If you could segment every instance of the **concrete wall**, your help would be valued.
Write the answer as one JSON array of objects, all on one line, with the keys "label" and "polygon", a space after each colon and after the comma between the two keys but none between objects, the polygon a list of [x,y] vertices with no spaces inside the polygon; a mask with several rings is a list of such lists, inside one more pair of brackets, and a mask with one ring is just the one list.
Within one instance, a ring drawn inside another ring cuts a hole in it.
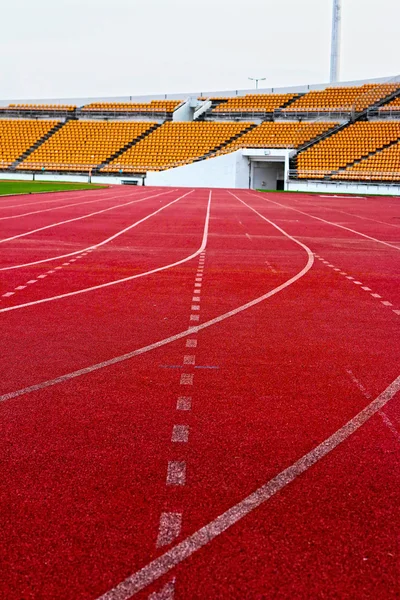
[{"label": "concrete wall", "polygon": [[285,166],[284,162],[260,162],[252,161],[252,176],[251,180],[253,189],[267,189],[272,190],[277,189],[277,181],[280,180],[284,181],[285,177]]},{"label": "concrete wall", "polygon": [[227,188],[249,189],[249,164],[247,158],[243,157],[242,152],[240,150],[233,153],[160,172],[148,172],[145,185],[164,186]]},{"label": "concrete wall", "polygon": [[348,183],[319,182],[307,181],[309,182],[288,181],[286,189],[289,191],[309,192],[313,193],[354,194],[366,195],[371,194],[394,196],[400,196],[400,185],[385,185],[358,183]]}]

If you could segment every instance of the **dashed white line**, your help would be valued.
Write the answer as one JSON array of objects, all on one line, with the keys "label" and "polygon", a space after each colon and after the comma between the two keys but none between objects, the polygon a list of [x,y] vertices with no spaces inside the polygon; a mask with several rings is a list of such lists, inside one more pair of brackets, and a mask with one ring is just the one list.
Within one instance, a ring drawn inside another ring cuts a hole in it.
[{"label": "dashed white line", "polygon": [[200,317],[201,316],[197,315],[191,314],[190,317],[190,321],[199,321]]},{"label": "dashed white line", "polygon": [[381,301],[381,303],[385,306],[389,307],[390,305],[390,307],[394,305],[391,302],[387,301]]},{"label": "dashed white line", "polygon": [[153,592],[148,596],[148,600],[174,600],[175,594],[175,579],[165,585],[159,592]]},{"label": "dashed white line", "polygon": [[349,280],[354,280],[354,277],[350,276],[345,277]]},{"label": "dashed white line", "polygon": [[186,481],[186,465],[185,461],[169,461],[168,463],[167,478],[167,482],[166,480],[167,485],[176,486],[181,486],[185,485]]},{"label": "dashed white line", "polygon": [[356,281],[354,281],[352,282],[356,285],[363,285],[362,282]]},{"label": "dashed white line", "polygon": [[183,359],[183,364],[186,365],[191,365],[195,364],[195,355],[185,355]]},{"label": "dashed white line", "polygon": [[393,311],[396,315],[400,315],[400,310],[393,310]]},{"label": "dashed white line", "polygon": [[38,276],[37,275],[37,279],[43,279],[47,277],[47,274],[42,274]]},{"label": "dashed white line", "polygon": [[185,425],[174,425],[172,432],[171,441],[175,443],[187,443],[189,438],[189,426]]},{"label": "dashed white line", "polygon": [[176,405],[177,410],[184,411],[189,411],[191,410],[192,402],[192,397],[190,396],[179,396],[177,402],[177,407]]},{"label": "dashed white line", "polygon": [[381,297],[380,295],[376,293],[372,293],[371,296],[377,299],[380,299]]},{"label": "dashed white line", "polygon": [[187,339],[186,342],[186,347],[194,348],[197,347],[197,340],[195,339]]},{"label": "dashed white line", "polygon": [[363,286],[361,289],[365,291],[366,291],[370,292],[371,290],[372,289],[366,286]]},{"label": "dashed white line", "polygon": [[383,410],[379,411],[379,414],[385,424],[391,431],[397,439],[399,442],[400,440],[400,434],[395,427],[392,422]]},{"label": "dashed white line", "polygon": [[32,284],[37,282],[37,280],[30,280],[26,283],[28,284]]},{"label": "dashed white line", "polygon": [[198,305],[192,305],[191,308],[191,310],[195,311],[199,311],[200,310],[200,306]]},{"label": "dashed white line", "polygon": [[16,293],[14,292],[8,292],[4,294],[3,293],[2,297],[6,298],[10,297]]},{"label": "dashed white line", "polygon": [[163,547],[170,544],[174,541],[179,537],[181,531],[182,521],[182,514],[175,512],[170,512],[166,513],[162,513],[160,519],[159,530],[156,544],[157,548]]},{"label": "dashed white line", "polygon": [[22,290],[26,288],[26,286],[22,285],[19,286],[14,289],[17,290]]},{"label": "dashed white line", "polygon": [[181,374],[180,383],[182,385],[193,385],[193,378],[194,378],[193,374]]},{"label": "dashed white line", "polygon": [[192,298],[192,302],[200,302],[200,297],[198,296],[193,296]]}]

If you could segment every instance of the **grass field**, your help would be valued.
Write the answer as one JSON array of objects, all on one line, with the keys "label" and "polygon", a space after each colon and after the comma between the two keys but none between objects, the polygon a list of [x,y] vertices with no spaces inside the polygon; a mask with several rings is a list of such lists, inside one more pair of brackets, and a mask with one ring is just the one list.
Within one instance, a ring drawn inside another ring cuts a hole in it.
[{"label": "grass field", "polygon": [[24,181],[8,181],[0,180],[0,196],[12,194],[28,194],[42,192],[66,191],[87,189],[102,188],[107,186],[81,183],[48,182]]}]

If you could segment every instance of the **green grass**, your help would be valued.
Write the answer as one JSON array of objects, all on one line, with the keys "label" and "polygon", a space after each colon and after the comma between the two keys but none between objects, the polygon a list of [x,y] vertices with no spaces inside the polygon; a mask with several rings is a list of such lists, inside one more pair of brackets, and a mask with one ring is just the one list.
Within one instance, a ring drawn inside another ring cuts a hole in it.
[{"label": "green grass", "polygon": [[0,196],[12,194],[29,194],[41,192],[72,191],[70,190],[102,189],[108,186],[80,183],[48,182],[26,181],[0,180]]}]

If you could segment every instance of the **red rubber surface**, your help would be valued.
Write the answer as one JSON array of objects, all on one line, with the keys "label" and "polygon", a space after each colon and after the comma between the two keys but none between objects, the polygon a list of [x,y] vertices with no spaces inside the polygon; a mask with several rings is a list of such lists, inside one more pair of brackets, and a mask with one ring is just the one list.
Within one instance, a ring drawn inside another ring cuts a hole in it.
[{"label": "red rubber surface", "polygon": [[[377,397],[399,374],[400,328],[400,208],[399,199],[326,197],[215,190],[211,196],[211,213],[198,312],[191,309],[199,257],[149,276],[98,290],[0,314],[3,341],[1,395],[16,391],[155,343],[237,308],[286,282],[306,267],[308,252],[240,202],[239,198],[318,255],[307,274],[269,299],[209,327],[125,361],[0,403],[1,451],[0,509],[2,516],[0,597],[8,600],[95,599],[236,504],[329,437]],[[400,506],[400,398],[399,394],[340,446],[242,520],[133,597],[147,599],[175,578],[175,599],[345,598],[398,598],[400,577],[399,544]],[[83,193],[0,199],[0,217],[57,206],[61,209],[0,222],[1,238],[157,194],[162,195],[0,244],[2,268],[70,252],[95,244],[190,191],[187,196],[106,245],[21,290],[14,289],[66,260],[0,272],[1,293],[16,292],[0,301],[1,309],[108,282],[172,263],[196,253],[201,246],[210,190],[117,189]],[[182,513],[181,535],[169,547],[155,547],[162,512]],[[166,486],[168,461],[186,462],[186,486]],[[171,443],[171,430],[176,423],[190,426],[188,443]],[[192,410],[176,411],[178,396],[192,396]],[[180,385],[181,374],[193,374],[193,386]],[[182,365],[186,355],[195,356],[195,365]],[[186,339],[197,339],[197,348],[186,348]],[[97,199],[98,203],[63,206]],[[199,314],[199,322],[189,321],[192,314]]]}]

